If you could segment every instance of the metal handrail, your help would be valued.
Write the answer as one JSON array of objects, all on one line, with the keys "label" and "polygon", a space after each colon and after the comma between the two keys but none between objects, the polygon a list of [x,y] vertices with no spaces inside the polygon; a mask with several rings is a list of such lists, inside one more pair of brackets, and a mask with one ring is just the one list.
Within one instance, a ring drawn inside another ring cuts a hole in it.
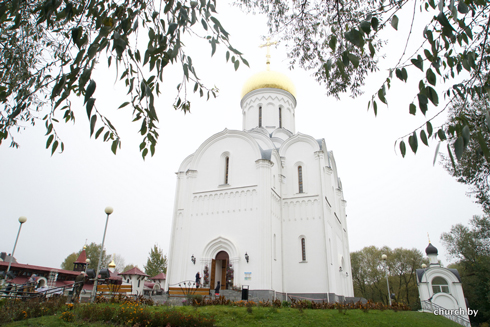
[{"label": "metal handrail", "polygon": [[449,311],[449,310],[441,306],[436,304],[429,301],[421,301],[421,306],[423,310],[434,312],[437,310],[443,314],[440,314],[440,315],[455,322],[459,324],[467,327],[471,327],[471,325],[470,321],[466,318],[462,316],[455,314],[451,315],[445,314],[445,311]]}]

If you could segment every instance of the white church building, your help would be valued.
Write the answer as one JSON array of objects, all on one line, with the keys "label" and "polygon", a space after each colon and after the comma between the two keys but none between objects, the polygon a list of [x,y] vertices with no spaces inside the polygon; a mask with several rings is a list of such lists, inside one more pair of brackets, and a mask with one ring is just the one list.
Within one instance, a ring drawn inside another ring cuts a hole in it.
[{"label": "white church building", "polygon": [[290,296],[337,301],[354,296],[351,269],[346,212],[342,186],[332,151],[328,151],[325,141],[296,131],[295,119],[297,102],[294,84],[287,76],[269,69],[269,62],[266,70],[251,77],[244,85],[240,105],[243,119],[242,130],[224,130],[206,139],[198,149],[184,160],[178,170],[167,276],[167,288],[185,280],[194,280],[198,271],[205,285],[213,290],[219,280],[223,288],[240,288],[246,284],[254,297],[285,299]]}]

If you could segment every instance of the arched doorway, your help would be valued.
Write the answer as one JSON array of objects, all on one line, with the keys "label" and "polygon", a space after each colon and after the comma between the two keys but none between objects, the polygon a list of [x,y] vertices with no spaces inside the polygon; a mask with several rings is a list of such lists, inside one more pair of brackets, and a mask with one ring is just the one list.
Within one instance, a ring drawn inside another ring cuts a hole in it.
[{"label": "arched doorway", "polygon": [[233,274],[227,273],[230,269],[229,256],[226,251],[221,251],[216,254],[215,259],[212,259],[211,270],[211,282],[210,284],[211,288],[215,288],[219,280],[222,288],[220,289],[227,289],[233,285]]}]

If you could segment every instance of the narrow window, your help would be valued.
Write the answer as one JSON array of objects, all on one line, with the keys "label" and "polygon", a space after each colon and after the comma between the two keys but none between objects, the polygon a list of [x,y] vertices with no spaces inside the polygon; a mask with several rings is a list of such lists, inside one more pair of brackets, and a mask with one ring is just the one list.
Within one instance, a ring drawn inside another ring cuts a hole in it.
[{"label": "narrow window", "polygon": [[298,166],[298,179],[299,193],[303,193],[303,181],[302,166]]},{"label": "narrow window", "polygon": [[283,108],[279,107],[279,128],[282,128],[282,109]]},{"label": "narrow window", "polygon": [[138,280],[138,286],[137,286],[139,289],[140,285],[141,280]]},{"label": "narrow window", "polygon": [[259,110],[259,127],[262,127],[262,108],[260,105]]},{"label": "narrow window", "polygon": [[224,184],[228,184],[229,165],[229,158],[228,155],[225,159],[225,175]]},{"label": "narrow window", "polygon": [[305,238],[301,238],[301,242],[302,256],[302,261],[306,261],[306,257],[305,242]]}]

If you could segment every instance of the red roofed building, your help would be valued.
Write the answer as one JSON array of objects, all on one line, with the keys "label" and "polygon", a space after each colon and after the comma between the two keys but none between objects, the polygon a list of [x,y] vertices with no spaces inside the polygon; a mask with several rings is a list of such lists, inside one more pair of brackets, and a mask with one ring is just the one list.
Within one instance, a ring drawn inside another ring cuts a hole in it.
[{"label": "red roofed building", "polygon": [[[10,271],[14,273],[16,277],[6,282],[18,285],[26,284],[30,277],[35,274],[36,278],[37,287],[61,287],[70,286],[74,283],[75,279],[80,273],[79,271],[71,271],[62,269],[16,263],[12,262],[11,264]],[[9,263],[7,262],[0,261],[0,271],[6,271]],[[91,290],[93,286],[85,284],[84,287],[85,290]]]},{"label": "red roofed building", "polygon": [[154,283],[153,287],[152,288],[154,292],[152,293],[157,294],[161,294],[164,289],[165,289],[166,275],[163,273],[159,273],[159,274],[151,278],[151,279]]},{"label": "red roofed building", "polygon": [[86,271],[86,268],[89,262],[87,262],[86,250],[85,252],[85,250],[86,246],[84,246],[82,251],[77,259],[74,263],[74,271],[78,271],[78,272],[82,271]]},{"label": "red roofed building", "polygon": [[123,285],[132,285],[132,294],[137,295],[143,295],[144,285],[144,279],[150,276],[146,274],[136,267],[119,274],[122,278]]}]

